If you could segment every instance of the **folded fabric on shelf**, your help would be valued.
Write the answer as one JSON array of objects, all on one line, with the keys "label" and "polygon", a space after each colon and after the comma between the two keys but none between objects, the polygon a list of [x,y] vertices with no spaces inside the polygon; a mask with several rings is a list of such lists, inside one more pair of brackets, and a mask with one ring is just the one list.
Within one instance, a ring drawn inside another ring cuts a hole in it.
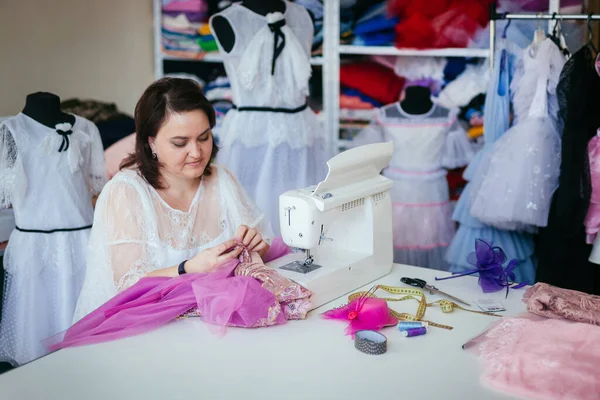
[{"label": "folded fabric on shelf", "polygon": [[346,87],[358,90],[363,94],[374,99],[383,104],[389,104],[398,101],[401,92],[405,82],[404,78],[397,76],[394,72],[387,68],[371,61],[352,63],[342,65],[340,69],[340,84]]}]

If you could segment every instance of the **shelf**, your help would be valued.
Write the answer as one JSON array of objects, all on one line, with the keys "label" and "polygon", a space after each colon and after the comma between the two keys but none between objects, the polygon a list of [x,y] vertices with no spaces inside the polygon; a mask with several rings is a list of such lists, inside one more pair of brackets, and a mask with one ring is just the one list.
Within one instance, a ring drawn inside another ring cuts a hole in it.
[{"label": "shelf", "polygon": [[339,50],[340,54],[355,55],[378,55],[401,56],[418,56],[449,57],[464,57],[485,58],[489,57],[489,49],[463,48],[429,49],[399,49],[392,46],[364,46],[340,45]]},{"label": "shelf", "polygon": [[[191,57],[175,56],[162,53],[161,54],[163,60],[180,61],[197,61],[206,62],[221,63],[223,62],[223,58],[221,54],[217,52],[210,52],[202,55],[196,58]],[[323,57],[312,57],[310,61],[311,65],[323,65]]]}]

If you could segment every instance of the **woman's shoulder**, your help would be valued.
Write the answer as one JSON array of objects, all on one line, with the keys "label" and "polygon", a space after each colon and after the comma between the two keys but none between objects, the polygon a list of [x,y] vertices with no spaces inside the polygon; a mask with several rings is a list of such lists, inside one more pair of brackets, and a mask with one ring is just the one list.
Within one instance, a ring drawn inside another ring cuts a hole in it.
[{"label": "woman's shoulder", "polygon": [[149,184],[143,179],[135,169],[123,169],[113,176],[104,187],[101,194],[112,197],[115,196],[132,196],[139,197],[148,193],[148,188]]}]

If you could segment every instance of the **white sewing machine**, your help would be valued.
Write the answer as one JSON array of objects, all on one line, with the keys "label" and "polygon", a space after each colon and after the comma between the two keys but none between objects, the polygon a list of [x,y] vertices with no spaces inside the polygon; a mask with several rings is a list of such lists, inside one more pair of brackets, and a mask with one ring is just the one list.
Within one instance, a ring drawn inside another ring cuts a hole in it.
[{"label": "white sewing machine", "polygon": [[389,192],[393,181],[381,175],[381,171],[390,163],[394,143],[388,142],[357,147],[341,153],[328,161],[329,172],[325,180],[316,186],[285,192],[279,197],[280,224],[283,241],[292,248],[303,250],[283,257],[268,264],[285,276],[297,282],[313,292],[312,301],[313,309],[340,297],[389,273],[393,263],[392,220],[392,204]]}]

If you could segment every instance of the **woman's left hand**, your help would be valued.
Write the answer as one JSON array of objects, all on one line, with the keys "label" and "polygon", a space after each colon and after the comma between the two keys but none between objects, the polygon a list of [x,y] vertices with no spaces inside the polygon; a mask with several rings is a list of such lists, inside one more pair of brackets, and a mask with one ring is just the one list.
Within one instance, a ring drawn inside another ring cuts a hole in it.
[{"label": "woman's left hand", "polygon": [[266,254],[270,246],[264,241],[260,233],[256,229],[247,227],[246,225],[240,225],[237,231],[236,235],[236,239],[246,246],[248,250],[252,252],[257,252],[262,258]]}]

